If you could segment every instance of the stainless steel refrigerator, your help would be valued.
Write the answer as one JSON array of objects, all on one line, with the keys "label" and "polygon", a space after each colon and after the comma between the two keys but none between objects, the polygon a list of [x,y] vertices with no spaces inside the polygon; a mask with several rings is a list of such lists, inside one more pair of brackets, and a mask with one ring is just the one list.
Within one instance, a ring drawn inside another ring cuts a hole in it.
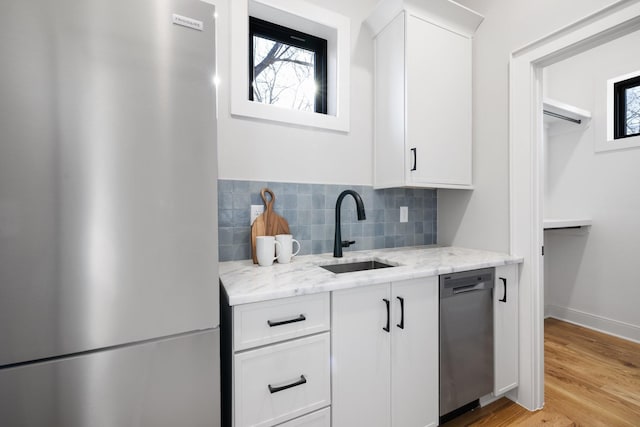
[{"label": "stainless steel refrigerator", "polygon": [[3,0],[0,16],[0,426],[216,426],[220,425],[217,239],[215,68],[214,6],[197,0]]}]

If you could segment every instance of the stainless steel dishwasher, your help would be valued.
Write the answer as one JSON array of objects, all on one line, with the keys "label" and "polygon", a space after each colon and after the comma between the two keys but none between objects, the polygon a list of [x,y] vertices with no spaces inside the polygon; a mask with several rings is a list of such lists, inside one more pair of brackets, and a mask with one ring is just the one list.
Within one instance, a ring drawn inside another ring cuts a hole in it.
[{"label": "stainless steel dishwasher", "polygon": [[440,275],[440,321],[439,325],[440,337],[440,417],[443,422],[477,406],[480,397],[493,391],[494,371],[493,325],[493,296],[494,268],[488,268],[444,275]]}]

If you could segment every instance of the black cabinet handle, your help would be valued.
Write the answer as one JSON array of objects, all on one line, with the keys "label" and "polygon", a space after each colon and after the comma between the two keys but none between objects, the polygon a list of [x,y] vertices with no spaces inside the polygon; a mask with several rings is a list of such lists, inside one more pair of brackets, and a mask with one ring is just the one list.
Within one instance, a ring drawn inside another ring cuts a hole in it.
[{"label": "black cabinet handle", "polygon": [[417,169],[417,148],[411,148],[411,150],[413,154],[413,166],[411,170],[412,171],[416,171]]},{"label": "black cabinet handle", "polygon": [[386,305],[387,317],[386,325],[387,326],[383,327],[383,331],[390,332],[390,301],[387,299],[383,299]]},{"label": "black cabinet handle", "polygon": [[298,316],[298,317],[291,319],[280,321],[274,321],[268,320],[267,322],[269,326],[270,327],[274,327],[283,325],[298,322],[307,320],[303,313]]},{"label": "black cabinet handle", "polygon": [[403,329],[404,329],[404,298],[398,296],[397,299],[400,301],[401,315],[400,323],[398,324],[397,325],[398,328]]},{"label": "black cabinet handle", "polygon": [[500,302],[507,302],[507,280],[508,279],[500,277],[502,278],[498,278],[503,282],[504,294],[504,295],[502,299],[499,299]]},{"label": "black cabinet handle", "polygon": [[301,385],[306,383],[307,381],[304,375],[301,375],[299,380],[296,381],[292,383],[281,386],[277,386],[275,387],[269,384],[268,388],[271,394],[278,392],[294,387]]}]

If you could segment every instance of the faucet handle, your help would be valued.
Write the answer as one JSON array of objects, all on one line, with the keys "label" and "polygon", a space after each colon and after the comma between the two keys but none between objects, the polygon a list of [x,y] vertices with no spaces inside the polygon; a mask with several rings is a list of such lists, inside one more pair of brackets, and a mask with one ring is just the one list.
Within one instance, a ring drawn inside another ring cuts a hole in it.
[{"label": "faucet handle", "polygon": [[341,244],[342,242],[342,247],[349,247],[351,245],[356,243],[355,239],[354,241],[342,241]]}]

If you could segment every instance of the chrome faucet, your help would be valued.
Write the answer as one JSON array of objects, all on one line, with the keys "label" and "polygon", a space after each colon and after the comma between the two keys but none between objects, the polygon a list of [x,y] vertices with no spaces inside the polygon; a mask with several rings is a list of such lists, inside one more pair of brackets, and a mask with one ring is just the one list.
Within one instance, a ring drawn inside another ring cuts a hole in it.
[{"label": "chrome faucet", "polygon": [[356,242],[354,241],[341,241],[341,204],[345,196],[352,195],[356,203],[357,219],[361,221],[366,219],[364,204],[360,195],[356,192],[352,190],[345,190],[337,197],[335,216],[335,227],[334,246],[333,257],[342,257],[342,247],[348,247]]}]

